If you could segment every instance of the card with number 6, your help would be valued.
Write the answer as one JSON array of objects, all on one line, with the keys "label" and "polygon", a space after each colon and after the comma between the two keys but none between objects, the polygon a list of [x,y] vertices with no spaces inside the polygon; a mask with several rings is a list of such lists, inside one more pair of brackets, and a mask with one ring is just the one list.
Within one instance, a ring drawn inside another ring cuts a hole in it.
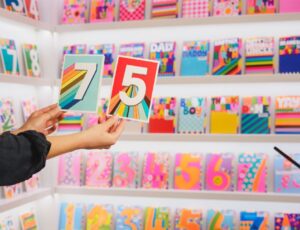
[{"label": "card with number 6", "polygon": [[64,111],[71,111],[82,112],[97,113],[97,108],[99,95],[99,91],[101,83],[103,73],[104,59],[104,55],[65,55],[64,60],[62,72],[60,93],[59,98],[59,104],[60,108]]},{"label": "card with number 6", "polygon": [[149,122],[150,112],[154,88],[158,74],[159,62],[157,61],[129,57],[123,56],[119,56],[117,62],[113,79],[113,83],[109,105],[108,110],[108,115],[117,115],[120,117],[126,118],[130,120],[134,120],[144,122]]}]

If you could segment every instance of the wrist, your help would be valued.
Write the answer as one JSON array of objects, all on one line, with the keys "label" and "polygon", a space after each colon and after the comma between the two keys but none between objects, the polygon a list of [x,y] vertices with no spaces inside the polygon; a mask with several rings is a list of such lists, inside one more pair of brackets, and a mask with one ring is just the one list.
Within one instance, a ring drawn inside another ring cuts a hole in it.
[{"label": "wrist", "polygon": [[27,131],[22,127],[20,128],[9,132],[12,133],[10,134],[17,135],[21,133]]}]

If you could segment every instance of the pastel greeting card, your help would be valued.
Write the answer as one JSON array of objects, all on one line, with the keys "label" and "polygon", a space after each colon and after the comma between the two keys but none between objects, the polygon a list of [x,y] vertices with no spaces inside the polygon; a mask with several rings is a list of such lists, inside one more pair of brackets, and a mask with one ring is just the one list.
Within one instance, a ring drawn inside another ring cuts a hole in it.
[{"label": "pastel greeting card", "polygon": [[170,216],[170,212],[169,208],[161,207],[162,208],[157,208],[147,207],[145,211],[145,219],[144,223],[145,225],[144,230],[169,230],[171,229],[170,222],[171,217]]},{"label": "pastel greeting card", "polygon": [[39,61],[39,57],[37,47],[35,44],[23,44],[22,49],[23,47],[23,54],[25,63],[26,71],[26,75],[30,77],[40,77],[41,75],[41,69]]},{"label": "pastel greeting card", "polygon": [[213,15],[216,16],[236,16],[241,14],[242,12],[242,1],[240,0],[213,0]]},{"label": "pastel greeting card", "polygon": [[276,4],[275,0],[247,0],[247,14],[275,14],[276,12]]},{"label": "pastel greeting card", "polygon": [[209,41],[192,41],[190,42],[184,42],[183,47],[181,63],[181,76],[205,76],[205,75],[209,74],[209,55],[210,45]]},{"label": "pastel greeting card", "polygon": [[33,99],[25,99],[21,100],[21,106],[22,108],[24,121],[26,121],[30,116],[30,115],[38,109],[37,103],[37,99],[35,98],[31,98]]},{"label": "pastel greeting card", "polygon": [[98,108],[98,113],[96,114],[88,114],[87,117],[87,126],[88,128],[98,124],[100,124],[106,121],[106,115],[108,107],[108,103],[109,103],[108,99],[101,98],[100,100],[100,104]]},{"label": "pastel greeting card", "polygon": [[300,1],[298,0],[279,0],[279,7],[280,5],[279,10],[280,8],[279,12],[282,13],[295,13],[300,12]]},{"label": "pastel greeting card", "polygon": [[275,113],[275,133],[278,134],[300,134],[300,96],[281,96],[276,98]]},{"label": "pastel greeting card", "polygon": [[240,75],[242,72],[242,63],[243,65],[241,52],[242,50],[242,40],[238,38],[235,38],[231,39],[226,39],[215,41],[214,47],[213,66],[213,75]]},{"label": "pastel greeting card", "polygon": [[129,43],[127,44],[121,44],[120,47],[119,51],[119,55],[126,56],[134,57],[139,58],[144,58],[145,54],[145,43]]},{"label": "pastel greeting card", "polygon": [[240,213],[240,230],[268,230],[269,228],[269,214],[265,212],[246,212],[244,211]]},{"label": "pastel greeting card", "polygon": [[177,153],[175,156],[174,177],[174,189],[191,190],[201,190],[202,188],[202,157],[200,154],[182,153]]},{"label": "pastel greeting card", "polygon": [[215,134],[236,134],[238,133],[239,125],[239,97],[235,96],[229,96],[225,97],[213,97],[212,100],[211,106],[210,129],[210,133]]},{"label": "pastel greeting card", "polygon": [[142,187],[148,189],[167,189],[168,187],[169,173],[169,154],[165,153],[157,154],[159,153],[148,153],[146,154],[145,154],[143,170],[142,183]]},{"label": "pastel greeting card", "polygon": [[38,7],[38,0],[24,0],[26,14],[27,16],[36,20],[39,20],[40,18]]},{"label": "pastel greeting card", "polygon": [[31,178],[25,181],[24,181],[26,192],[30,192],[38,189],[39,188],[40,180],[39,174],[34,174]]},{"label": "pastel greeting card", "polygon": [[58,131],[60,133],[73,133],[82,131],[83,127],[83,114],[81,113],[71,112],[67,112],[63,114],[63,118],[60,122],[59,120]]},{"label": "pastel greeting card", "polygon": [[85,184],[86,186],[97,187],[111,187],[113,157],[111,153],[93,150],[88,152],[87,156],[86,171],[86,175]]},{"label": "pastel greeting card", "polygon": [[[292,163],[281,156],[277,155],[275,158],[274,163],[274,191],[280,193],[296,193],[300,194],[300,170],[296,169],[298,168],[292,164]],[[300,154],[291,154],[291,156],[295,161],[300,162]]]},{"label": "pastel greeting card", "polygon": [[179,115],[178,122],[178,133],[204,133],[206,128],[206,98],[197,97],[194,97],[190,98],[181,98],[180,101]]},{"label": "pastel greeting card", "polygon": [[205,187],[206,190],[219,191],[233,191],[234,189],[234,158],[233,154],[208,154],[206,158],[206,163],[205,182],[206,186]]},{"label": "pastel greeting card", "polygon": [[145,16],[146,0],[121,0],[120,3],[120,11],[119,18],[120,16],[120,21],[142,20],[144,20]]},{"label": "pastel greeting card", "polygon": [[151,18],[159,19],[164,18],[177,18],[178,16],[179,5],[177,0],[152,0],[151,14]]},{"label": "pastel greeting card", "polygon": [[113,220],[113,206],[111,205],[102,205],[92,204],[87,207],[87,215],[86,230],[105,230],[114,229],[112,228]]},{"label": "pastel greeting card", "polygon": [[91,112],[96,112],[97,110],[99,90],[101,83],[104,66],[104,55],[65,55],[62,73],[62,77],[59,98],[59,104],[60,108],[64,111]]},{"label": "pastel greeting card", "polygon": [[59,230],[79,230],[84,229],[85,225],[85,208],[83,204],[65,203],[61,203],[60,210],[59,226]]},{"label": "pastel greeting card", "polygon": [[72,24],[85,23],[86,21],[87,1],[88,0],[64,0],[64,5],[62,23],[65,24]]},{"label": "pastel greeting card", "polygon": [[21,226],[22,230],[36,230],[38,229],[37,220],[35,214],[32,212],[27,212],[20,215]]},{"label": "pastel greeting card", "polygon": [[245,64],[245,73],[248,74],[273,74],[274,72],[274,49],[275,51],[274,38],[272,37],[257,37],[259,38],[254,38],[246,39],[246,43]]},{"label": "pastel greeting card", "polygon": [[220,211],[211,209],[207,211],[207,230],[217,230],[215,229],[222,230],[234,230],[235,228],[235,223],[234,218],[235,220],[235,215],[234,211],[230,210],[222,210]]},{"label": "pastel greeting card", "polygon": [[0,37],[0,53],[2,62],[2,66],[4,71],[4,74],[19,75],[20,75],[20,70],[19,66],[18,57],[16,46],[14,40],[5,39],[1,39]]},{"label": "pastel greeting card", "polygon": [[7,199],[12,199],[16,197],[22,193],[22,183],[20,183],[13,185],[9,186],[5,186],[3,187],[4,191],[4,197]]},{"label": "pastel greeting card", "polygon": [[300,64],[299,66],[300,60],[300,36],[293,36],[291,37],[286,37],[280,38],[279,45],[279,73],[289,74],[300,73]]},{"label": "pastel greeting card", "polygon": [[13,107],[13,103],[11,99],[1,99],[0,97],[0,130],[2,130],[2,132],[9,131],[10,131],[16,128],[16,120]]},{"label": "pastel greeting card", "polygon": [[2,1],[4,2],[4,8],[7,10],[20,13],[24,13],[24,4],[23,0],[6,0]]},{"label": "pastel greeting card", "polygon": [[115,0],[91,0],[90,13],[90,22],[110,22],[114,21],[115,16],[114,12],[115,8]]},{"label": "pastel greeting card", "polygon": [[143,230],[143,209],[139,207],[132,207],[122,206],[118,206],[117,208],[116,219],[115,230],[128,230],[132,229],[139,230]]},{"label": "pastel greeting card", "polygon": [[270,115],[271,117],[270,110],[271,98],[266,96],[255,96],[251,97],[245,97],[242,99],[242,103],[241,126],[241,133],[244,134],[269,134],[270,132]]},{"label": "pastel greeting card", "polygon": [[142,59],[122,56],[119,56],[117,62],[116,69],[114,74],[113,83],[110,100],[108,111],[108,114],[113,115],[117,115],[121,117],[126,118],[130,120],[134,120],[148,123],[149,120],[151,104],[153,92],[157,77],[158,67],[159,63],[156,61]]},{"label": "pastel greeting card", "polygon": [[267,156],[264,154],[241,154],[238,159],[238,166],[237,191],[248,192],[267,192]]},{"label": "pastel greeting card", "polygon": [[75,45],[64,46],[63,49],[63,55],[70,54],[86,54],[87,52],[87,45],[85,44],[77,44]]},{"label": "pastel greeting card", "polygon": [[201,210],[181,209],[176,209],[175,218],[175,226],[174,230],[198,230],[202,229],[203,219],[202,212]]},{"label": "pastel greeting card", "polygon": [[183,0],[182,5],[182,17],[185,18],[204,18],[209,16],[210,14],[210,4],[209,0]]},{"label": "pastel greeting card", "polygon": [[150,46],[150,59],[159,61],[160,65],[159,66],[159,75],[160,77],[164,77],[175,76],[175,70],[176,48],[176,42],[160,42],[156,43],[151,43]]},{"label": "pastel greeting card", "polygon": [[287,229],[293,230],[300,229],[300,213],[296,214],[290,213],[276,213],[275,216],[275,230],[283,230]]},{"label": "pastel greeting card", "polygon": [[16,222],[15,222],[13,217],[11,216],[5,216],[1,218],[0,216],[0,230],[17,230]]}]

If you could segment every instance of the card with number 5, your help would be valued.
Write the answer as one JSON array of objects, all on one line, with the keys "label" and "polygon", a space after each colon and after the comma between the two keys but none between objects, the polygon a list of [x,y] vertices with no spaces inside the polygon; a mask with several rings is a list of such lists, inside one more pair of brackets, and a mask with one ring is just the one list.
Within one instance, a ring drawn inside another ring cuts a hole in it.
[{"label": "card with number 5", "polygon": [[99,95],[99,90],[103,73],[104,59],[104,55],[65,55],[64,60],[62,72],[61,82],[61,86],[59,98],[59,104],[60,108],[64,111],[84,112],[97,113],[97,108]]},{"label": "card with number 5", "polygon": [[159,63],[158,61],[148,60],[123,56],[119,56],[117,62],[113,80],[113,84],[112,89],[108,111],[108,115],[117,115],[120,117],[126,118],[130,120],[134,120],[143,122],[147,122],[149,121],[153,92],[157,77],[158,73]]}]

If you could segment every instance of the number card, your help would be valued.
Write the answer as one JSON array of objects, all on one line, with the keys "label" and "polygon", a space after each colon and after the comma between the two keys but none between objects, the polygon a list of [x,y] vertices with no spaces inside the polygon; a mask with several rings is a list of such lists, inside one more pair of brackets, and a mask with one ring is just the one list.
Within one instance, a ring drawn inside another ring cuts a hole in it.
[{"label": "number card", "polygon": [[39,20],[39,16],[38,5],[37,0],[24,0],[25,5],[25,9],[27,16],[36,20]]},{"label": "number card", "polygon": [[177,209],[175,215],[175,230],[198,230],[202,229],[203,216],[201,210],[181,209]]},{"label": "number card", "polygon": [[20,216],[21,226],[22,230],[37,230],[38,228],[37,220],[35,214],[32,212],[27,212],[25,213]]},{"label": "number card", "polygon": [[134,120],[143,122],[147,122],[149,121],[152,98],[155,83],[157,78],[158,72],[159,62],[155,61],[122,56],[119,56],[117,62],[116,69],[114,75],[113,85],[111,95],[108,111],[109,115],[117,115],[121,117],[126,118],[130,120]]},{"label": "number card", "polygon": [[104,55],[65,55],[62,73],[61,87],[60,92],[59,101],[59,105],[63,111],[92,112],[96,114],[97,110],[99,89],[101,82],[103,72],[104,60]]},{"label": "number card", "polygon": [[24,5],[23,0],[4,0],[4,5],[5,9],[6,9],[10,11],[21,13],[24,13]]},{"label": "number card", "polygon": [[40,77],[41,73],[41,70],[39,62],[39,58],[38,53],[37,46],[33,44],[24,44],[23,47],[23,54],[25,62],[27,76],[32,77]]},{"label": "number card", "polygon": [[240,213],[240,230],[252,230],[256,229],[263,230],[268,230],[269,228],[269,214],[266,212],[246,212],[244,211]]},{"label": "number card", "polygon": [[140,207],[133,207],[123,206],[119,206],[117,209],[116,221],[115,230],[124,230],[128,229],[141,230],[143,229],[143,209]]},{"label": "number card", "polygon": [[[113,220],[113,206],[111,205],[104,205],[92,204],[87,207],[87,213],[86,230],[103,229],[103,230],[107,229],[114,229],[112,228]],[[79,229],[83,229],[85,228],[81,228]]]},{"label": "number card", "polygon": [[170,226],[170,209],[165,207],[157,208],[148,207],[145,211],[145,219],[144,224],[145,222],[145,226],[144,230],[167,230],[171,229]]},{"label": "number card", "polygon": [[0,39],[0,53],[2,61],[3,69],[5,74],[20,75],[20,71],[19,67],[18,58],[16,47],[14,40],[4,39]]}]

